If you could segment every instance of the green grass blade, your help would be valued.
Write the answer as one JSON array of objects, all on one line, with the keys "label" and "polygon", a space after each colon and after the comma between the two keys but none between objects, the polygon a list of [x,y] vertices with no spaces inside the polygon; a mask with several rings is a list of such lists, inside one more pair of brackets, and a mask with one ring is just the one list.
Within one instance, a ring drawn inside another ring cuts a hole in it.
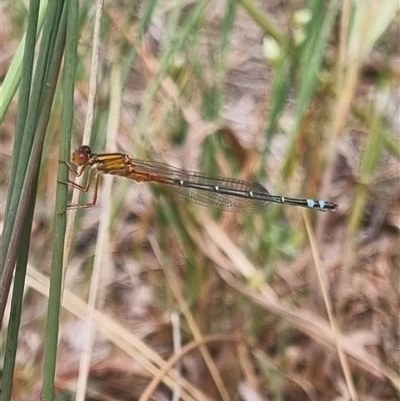
[{"label": "green grass blade", "polygon": [[[44,52],[48,64],[42,63],[45,67],[45,74],[37,74],[45,78],[46,85],[39,100],[42,107],[38,116],[32,111],[33,122],[37,124],[36,133],[31,147],[32,151],[28,157],[27,163],[17,163],[17,174],[26,173],[21,176],[23,184],[21,188],[19,201],[15,207],[14,226],[9,241],[4,249],[6,253],[5,264],[5,277],[10,277],[17,258],[12,305],[13,317],[8,338],[6,358],[5,363],[7,376],[5,380],[6,385],[3,393],[4,401],[11,392],[17,342],[15,340],[18,332],[21,313],[22,299],[29,249],[31,226],[32,225],[40,162],[44,139],[58,76],[59,68],[61,64],[64,35],[60,34],[61,52]],[[8,293],[8,283],[2,280],[2,292],[4,299]],[[16,190],[14,191],[11,200],[15,199]],[[1,313],[4,314],[3,303]],[[28,111],[27,125],[29,120],[29,113]],[[39,82],[33,82],[38,86]],[[62,24],[60,28],[62,33]]]},{"label": "green grass blade", "polygon": [[207,0],[204,0],[197,3],[182,25],[177,34],[169,38],[169,43],[164,43],[164,51],[162,54],[159,64],[159,70],[153,81],[148,86],[147,92],[148,94],[147,98],[139,117],[138,116],[137,129],[139,134],[143,139],[147,131],[148,119],[149,118],[152,101],[156,95],[162,81],[166,76],[172,60],[175,55],[180,52],[183,47],[190,39],[194,30],[198,27],[202,17],[209,3]]},{"label": "green grass blade", "polygon": [[312,14],[312,18],[308,25],[308,31],[306,35],[307,39],[301,49],[299,65],[300,69],[299,86],[296,104],[296,118],[293,132],[296,132],[299,125],[302,120],[317,86],[322,64],[325,57],[327,44],[331,36],[332,29],[339,9],[340,1],[333,1],[327,7],[324,2],[313,2],[314,6],[311,10]]},{"label": "green grass blade", "polygon": [[[25,74],[30,74],[33,70],[30,65],[29,59],[25,58],[27,57],[26,48],[34,48],[31,44],[36,42],[36,32],[41,30],[47,6],[48,0],[44,0],[42,1],[31,1],[30,4],[28,24],[27,32],[22,39],[14,56],[11,64],[0,88],[0,121],[2,121],[8,109],[10,103],[19,87],[21,77]],[[29,22],[35,19],[39,6],[39,11],[38,22],[33,27]],[[32,42],[30,43],[25,43],[25,41]],[[23,83],[20,88],[20,90],[23,86]]]},{"label": "green grass blade", "polygon": [[[23,134],[28,110],[32,76],[38,17],[39,6],[40,2],[38,0],[35,2],[32,1],[28,20],[27,33],[28,39],[25,43],[25,47],[23,60],[26,67],[22,76],[17,115],[16,131],[12,158],[8,193],[7,198],[5,215],[6,217],[2,237],[2,253],[0,268],[0,276],[2,276],[4,267],[6,252],[14,223],[13,213],[9,213],[10,204],[14,191],[16,187],[15,182],[17,175],[18,165],[21,161],[20,152],[24,136]],[[3,84],[0,101],[6,91]],[[21,195],[17,194],[18,198]]]},{"label": "green grass blade", "polygon": [[[16,267],[16,272],[14,280],[13,294],[10,312],[10,316],[14,317],[10,321],[7,333],[6,346],[4,358],[2,390],[1,397],[1,401],[7,401],[11,399],[14,375],[15,361],[17,351],[21,318],[21,314],[24,290],[26,270],[28,259],[30,240],[30,230],[24,231],[21,239],[21,243],[19,251],[19,256]],[[31,220],[27,223],[32,225],[34,202],[31,202],[28,212],[28,218]]]},{"label": "green grass blade", "polygon": [[[58,343],[59,321],[59,316],[61,305],[61,295],[63,270],[64,245],[66,226],[66,209],[68,189],[66,184],[59,184],[57,188],[55,213],[54,218],[54,235],[49,299],[47,316],[46,343],[46,347],[44,365],[43,390],[43,399],[52,399],[54,390],[54,381]],[[70,150],[70,136],[72,131],[74,98],[75,68],[77,60],[77,55],[76,51],[77,47],[79,30],[78,26],[79,16],[79,2],[77,0],[68,2],[68,12],[67,35],[66,51],[65,58],[63,104],[64,104],[62,116],[63,126],[60,148],[60,160],[65,161],[69,160]],[[66,164],[60,162],[58,180],[61,182],[68,182],[68,168]]]},{"label": "green grass blade", "polygon": [[289,56],[289,50],[291,46],[290,39],[283,45],[281,58],[273,80],[271,91],[271,97],[273,100],[271,106],[271,110],[268,117],[268,127],[266,131],[266,150],[268,149],[273,136],[274,135],[281,115],[284,109],[291,85],[294,68],[294,62]]},{"label": "green grass blade", "polygon": [[[51,80],[57,78],[58,72],[57,65],[51,63],[52,52],[48,50],[53,36],[59,25],[59,18],[47,18],[46,23],[48,27],[44,31],[33,83],[27,116],[20,149],[14,157],[18,158],[15,173],[15,178],[9,199],[9,206],[7,206],[7,217],[3,231],[2,274],[2,290],[0,301],[0,316],[3,314],[8,291],[22,233],[25,230],[31,231],[26,214],[31,199],[35,197],[36,191],[35,183],[39,170],[41,151],[54,92]],[[53,6],[57,9],[58,4],[52,3],[47,10],[47,15],[52,15]]]},{"label": "green grass blade", "polygon": [[252,0],[239,0],[242,6],[248,13],[258,24],[264,31],[268,35],[275,39],[278,43],[282,45],[284,41],[284,39],[277,29],[274,26],[260,11],[260,10]]},{"label": "green grass blade", "polygon": [[321,73],[323,62],[326,54],[326,50],[340,5],[340,1],[333,1],[328,6],[323,2],[314,2],[311,9],[312,17],[308,25],[305,43],[301,46],[298,63],[300,72],[299,81],[299,85],[296,97],[296,108],[295,112],[294,123],[291,129],[291,140],[287,160],[282,169],[282,176],[287,177],[290,173],[296,159],[296,140],[299,128],[306,115],[307,111],[315,93]]},{"label": "green grass blade", "polygon": [[[67,189],[64,184],[57,190],[57,202],[55,222],[55,235],[52,262],[52,273],[48,309],[47,331],[46,342],[44,365],[43,390],[42,395],[42,400],[52,400],[54,396],[54,382],[58,337],[58,327],[61,293],[62,268],[63,254],[63,247],[66,222],[65,209],[67,194]],[[55,41],[55,57],[59,57],[59,62],[64,51],[65,41],[65,34],[67,19],[67,11],[65,7],[56,11],[62,11],[61,22],[57,37]],[[63,147],[62,152],[64,158],[69,148],[67,136],[70,133],[72,121],[72,113],[71,98],[65,106],[65,114],[63,121],[65,124],[62,143]],[[63,179],[67,176],[67,168],[65,165],[60,171],[60,178]],[[71,92],[71,84],[69,80],[69,89]]]}]

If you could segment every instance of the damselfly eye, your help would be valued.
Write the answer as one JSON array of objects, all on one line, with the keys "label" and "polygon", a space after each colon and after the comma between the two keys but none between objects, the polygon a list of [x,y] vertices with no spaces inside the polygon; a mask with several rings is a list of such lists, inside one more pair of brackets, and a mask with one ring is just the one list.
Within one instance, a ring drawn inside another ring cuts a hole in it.
[{"label": "damselfly eye", "polygon": [[81,147],[73,152],[72,156],[72,160],[75,164],[82,165],[86,164],[91,156],[91,150],[89,146],[81,146]]},{"label": "damselfly eye", "polygon": [[80,147],[79,150],[80,153],[85,154],[89,156],[91,155],[91,148],[88,146],[84,145]]}]

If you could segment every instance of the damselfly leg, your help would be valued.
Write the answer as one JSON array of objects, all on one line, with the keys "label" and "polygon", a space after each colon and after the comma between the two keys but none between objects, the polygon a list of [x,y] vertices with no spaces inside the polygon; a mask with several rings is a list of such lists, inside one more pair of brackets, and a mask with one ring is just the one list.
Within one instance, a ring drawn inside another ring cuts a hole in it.
[{"label": "damselfly leg", "polygon": [[[99,174],[100,173],[96,172],[94,178],[94,182],[93,189],[94,189],[92,201],[88,203],[82,204],[71,204],[67,205],[67,210],[78,209],[90,208],[95,206],[97,201],[99,180]],[[88,192],[91,186],[92,182],[92,174],[93,170],[89,168],[88,175],[87,173],[85,185],[80,185],[73,181],[68,180],[68,185],[82,192]],[[89,166],[88,164],[83,166],[79,169],[76,170],[70,163],[66,162],[69,169],[74,175],[74,176],[78,178],[82,176]]]}]

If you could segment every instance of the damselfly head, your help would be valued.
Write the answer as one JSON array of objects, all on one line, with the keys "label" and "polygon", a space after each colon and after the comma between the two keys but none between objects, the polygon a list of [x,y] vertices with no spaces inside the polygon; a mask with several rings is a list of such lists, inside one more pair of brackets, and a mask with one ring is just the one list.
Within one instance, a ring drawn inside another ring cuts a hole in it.
[{"label": "damselfly head", "polygon": [[91,147],[83,145],[85,146],[81,146],[72,153],[72,162],[76,164],[81,166],[86,164],[89,160],[92,155]]}]

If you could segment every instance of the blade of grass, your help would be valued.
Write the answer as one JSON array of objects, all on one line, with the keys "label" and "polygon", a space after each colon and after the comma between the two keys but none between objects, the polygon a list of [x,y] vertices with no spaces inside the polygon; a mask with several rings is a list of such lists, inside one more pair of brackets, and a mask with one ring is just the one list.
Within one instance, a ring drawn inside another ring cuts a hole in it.
[{"label": "blade of grass", "polygon": [[[86,145],[90,143],[93,126],[95,102],[97,93],[97,87],[100,57],[100,39],[101,17],[103,12],[104,0],[99,0],[96,4],[96,12],[94,25],[93,42],[93,47],[91,65],[88,103],[85,124],[82,142]],[[64,244],[64,257],[63,266],[64,274],[65,276],[65,271],[68,261],[72,242],[73,228],[77,212],[75,208],[69,212],[67,221],[66,234]],[[71,202],[73,204],[78,204],[81,191],[74,189]],[[79,183],[85,177],[82,177],[76,181]]]},{"label": "blade of grass", "polygon": [[[179,306],[179,310],[183,313],[193,335],[197,342],[202,343],[203,341],[203,336],[189,307],[183,296],[176,278],[173,273],[173,269],[169,267],[170,263],[163,255],[155,239],[151,237],[150,243],[157,258],[161,266],[163,266],[166,277],[169,285]],[[199,347],[201,353],[221,396],[224,401],[229,401],[230,399],[229,394],[222,380],[218,370],[214,362],[208,349],[204,346]]]},{"label": "blade of grass", "polygon": [[[40,114],[35,135],[32,146],[32,151],[29,158],[26,173],[24,177],[20,201],[16,210],[15,222],[7,251],[6,262],[6,267],[7,271],[14,266],[18,251],[20,250],[22,233],[31,229],[31,223],[30,219],[33,216],[28,216],[27,213],[30,202],[35,199],[37,187],[37,182],[44,139],[53,101],[59,70],[61,63],[65,37],[61,30],[57,45],[60,47],[55,47],[55,51],[51,52],[46,56],[48,64],[46,65],[45,90],[40,99]],[[63,28],[61,24],[57,28]]]},{"label": "blade of grass", "polygon": [[169,38],[169,43],[164,43],[163,45],[164,51],[159,62],[157,74],[151,83],[149,83],[147,90],[147,95],[137,121],[137,131],[139,134],[139,139],[143,140],[147,131],[148,121],[150,114],[153,99],[157,93],[161,84],[161,83],[166,76],[172,59],[182,48],[191,37],[193,31],[199,23],[209,3],[207,0],[203,0],[198,2],[188,16],[183,24],[174,36]]},{"label": "blade of grass", "polygon": [[[139,41],[146,33],[148,29],[155,10],[157,5],[160,0],[150,0],[143,3],[144,10],[139,19],[139,28],[140,36],[137,40]],[[125,87],[130,73],[131,73],[132,67],[135,61],[137,54],[137,49],[134,44],[131,49],[126,58],[126,62],[123,64],[121,76],[122,83],[122,87]]]},{"label": "blade of grass", "polygon": [[400,8],[398,0],[387,0],[384,2],[377,0],[371,0],[367,2],[358,2],[354,3],[353,13],[348,40],[348,57],[358,57],[363,61],[368,57],[377,41],[386,30],[398,13]]},{"label": "blade of grass", "polygon": [[[350,214],[347,233],[347,238],[345,251],[344,264],[338,288],[339,295],[346,292],[348,284],[352,281],[350,276],[354,265],[354,259],[356,254],[356,250],[358,246],[357,240],[359,232],[369,195],[369,185],[378,165],[383,148],[383,123],[382,118],[376,111],[369,120],[369,126],[368,135],[365,146],[365,150],[362,156],[359,175],[359,183],[356,188],[353,205]],[[338,307],[340,311],[344,306],[344,301],[340,301]],[[343,296],[339,296],[339,301],[346,298]]]},{"label": "blade of grass", "polygon": [[[36,35],[39,6],[39,0],[32,1],[28,20],[27,32],[29,40],[25,42],[24,58],[23,59],[26,68],[23,73],[19,98],[17,115],[16,130],[11,167],[5,214],[6,217],[2,234],[2,246],[0,270],[1,281],[0,285],[2,296],[0,296],[0,309],[8,295],[7,284],[11,279],[11,272],[5,272],[5,259],[9,244],[12,229],[15,217],[10,214],[10,208],[15,210],[16,204],[12,207],[11,199],[13,199],[13,193],[17,190],[15,182],[18,176],[18,166],[21,162],[20,152],[24,138],[24,130],[29,103],[30,91],[31,86]],[[0,317],[0,327],[2,322],[2,317]],[[5,277],[8,273],[9,277]]]},{"label": "blade of grass", "polygon": [[252,0],[239,0],[241,5],[247,12],[258,24],[264,31],[268,35],[274,38],[277,42],[277,43],[282,45],[284,41],[284,38],[275,27],[260,11],[260,10]]},{"label": "blade of grass", "polygon": [[[213,64],[210,73],[211,85],[206,85],[206,89],[203,93],[203,104],[202,108],[204,117],[208,120],[217,121],[220,117],[224,101],[224,88],[225,77],[227,70],[227,58],[230,45],[230,36],[232,31],[237,9],[237,0],[226,2],[226,7],[221,24],[221,31],[218,40],[217,45],[213,51]],[[203,69],[201,65],[198,70],[203,71]]]},{"label": "blade of grass", "polygon": [[299,81],[299,87],[296,102],[296,122],[293,130],[296,132],[299,124],[302,119],[317,85],[322,64],[325,57],[327,44],[331,36],[332,31],[339,8],[340,2],[337,0],[327,5],[323,2],[313,2],[314,7],[311,10],[312,18],[308,25],[308,31],[306,35],[306,40],[300,50],[299,61],[300,72]]},{"label": "blade of grass", "polygon": [[294,61],[290,58],[291,40],[288,38],[282,47],[281,56],[278,67],[275,72],[271,88],[271,98],[273,101],[271,104],[271,109],[268,118],[268,127],[266,131],[266,142],[265,146],[267,151],[273,136],[274,136],[278,123],[280,117],[283,112],[289,92],[291,88],[292,76],[295,69]]},{"label": "blade of grass", "polygon": [[[7,213],[3,231],[2,253],[2,257],[0,269],[5,269],[5,263],[14,266],[12,254],[16,251],[10,246],[11,236],[16,226],[16,218],[17,212],[20,206],[21,200],[25,201],[21,194],[32,150],[32,146],[36,133],[39,117],[43,112],[44,93],[48,93],[48,89],[46,80],[47,64],[49,56],[48,51],[51,38],[51,33],[54,28],[58,24],[58,20],[51,20],[45,24],[49,25],[48,33],[43,35],[35,73],[33,86],[28,96],[31,94],[27,111],[25,109],[26,98],[24,101],[21,112],[25,112],[27,117],[20,117],[22,120],[17,128],[21,129],[21,133],[16,135],[23,139],[17,141],[13,150],[13,158],[17,159],[11,163],[16,166],[13,171],[15,179],[11,178],[12,186],[6,207]],[[8,291],[0,293],[0,309],[2,306],[4,297],[7,297]],[[53,15],[53,8],[57,6],[52,4],[47,10],[47,15]],[[7,277],[7,281],[11,280],[9,271],[1,274]],[[28,63],[28,67],[32,64]]]},{"label": "blade of grass", "polygon": [[349,222],[349,231],[348,235],[353,239],[346,243],[354,243],[354,239],[359,229],[367,200],[368,192],[368,184],[375,172],[379,162],[382,153],[383,135],[383,122],[381,117],[375,112],[370,122],[370,126],[364,152],[361,161],[359,177],[361,184],[357,189],[355,197],[355,202]]},{"label": "blade of grass", "polygon": [[238,335],[234,334],[214,334],[203,338],[201,342],[196,340],[191,342],[187,344],[183,347],[176,353],[171,356],[167,363],[159,373],[152,380],[146,387],[142,394],[140,396],[139,401],[148,401],[152,399],[151,396],[156,391],[157,387],[162,381],[162,379],[175,364],[176,366],[183,357],[194,349],[195,349],[212,342],[230,342],[239,343],[243,341]]},{"label": "blade of grass", "polygon": [[[19,102],[23,101],[21,98],[21,90],[27,80],[23,78],[26,75],[31,75],[33,71],[31,61],[34,59],[27,58],[26,48],[34,50],[34,45],[36,41],[36,35],[41,29],[47,7],[48,0],[43,0],[41,1],[30,1],[28,24],[26,33],[22,39],[14,56],[10,66],[0,88],[0,121],[2,121],[15,94],[18,88],[20,89]],[[34,26],[29,22],[38,19],[37,21]],[[22,76],[22,83],[19,85]],[[38,17],[37,19],[37,12],[39,12]],[[23,118],[23,116],[18,118]]]},{"label": "blade of grass", "polygon": [[[31,226],[32,224],[40,162],[44,139],[52,104],[62,58],[64,34],[62,36],[62,25],[60,25],[61,33],[58,39],[58,51],[48,52],[44,52],[46,76],[44,76],[46,85],[44,90],[40,99],[41,107],[35,136],[33,140],[32,151],[29,157],[26,176],[24,178],[19,206],[16,210],[15,221],[15,226],[12,232],[7,250],[6,265],[4,270],[8,273],[12,271],[18,253],[18,258],[16,268],[14,290],[12,304],[13,317],[15,321],[12,326],[12,332],[8,335],[18,332],[22,303],[22,297],[25,279],[28,258]],[[6,354],[5,364],[7,367],[7,387],[2,396],[7,397],[11,391],[12,374],[15,361],[16,343],[15,339],[10,339],[6,346],[10,349]],[[54,18],[51,22],[49,34],[51,37],[54,20]],[[13,338],[17,339],[18,335]],[[10,398],[2,398],[5,400]]]},{"label": "blade of grass", "polygon": [[322,267],[322,263],[317,244],[316,238],[309,219],[306,213],[303,210],[303,216],[311,247],[311,249],[318,278],[320,289],[323,296],[325,306],[328,316],[336,347],[340,363],[346,382],[349,393],[352,401],[358,401],[359,399],[356,391],[347,356],[343,349],[340,338],[340,332],[334,312],[333,306],[330,297],[329,299],[328,283],[327,285],[328,280]]},{"label": "blade of grass", "polygon": [[[66,224],[66,208],[68,189],[65,184],[59,184],[57,188],[56,199],[56,205],[54,219],[54,235],[51,268],[49,300],[47,316],[46,341],[44,365],[43,386],[49,396],[53,397],[55,368],[56,364],[59,324],[59,319],[63,270],[64,247]],[[74,91],[75,70],[77,59],[76,53],[78,40],[79,5],[78,0],[70,1],[68,3],[66,54],[65,52],[64,74],[63,101],[64,105],[62,115],[63,127],[60,146],[60,160],[65,161],[69,160],[70,150],[70,139],[73,121]],[[63,163],[59,164],[58,178],[59,182],[68,182],[68,167]]]},{"label": "blade of grass", "polygon": [[[301,123],[304,119],[309,105],[315,92],[318,82],[323,62],[326,54],[326,50],[340,5],[339,1],[336,0],[327,6],[325,2],[312,2],[313,5],[311,9],[312,18],[308,24],[305,42],[299,50],[299,63],[300,75],[298,80],[299,85],[296,97],[295,121],[291,129],[291,137],[289,147],[289,151],[281,172],[282,179],[285,180],[290,174],[294,166],[297,159],[296,154],[297,134]],[[319,135],[323,135],[322,131]]]},{"label": "blade of grass", "polygon": [[160,1],[161,0],[150,0],[146,2],[146,8],[145,6],[144,11],[141,15],[139,27],[142,36],[145,34],[150,24],[151,20],[154,16],[154,13],[156,9],[157,5]]},{"label": "blade of grass", "polygon": [[[93,323],[94,313],[97,305],[104,301],[104,293],[101,289],[101,285],[102,273],[104,283],[104,275],[111,265],[111,261],[110,248],[106,245],[110,243],[110,226],[112,223],[112,210],[111,206],[112,192],[112,176],[104,177],[100,195],[102,200],[101,206],[98,232],[89,292],[87,313],[86,320],[88,328],[85,332],[85,336],[83,348],[85,350],[80,360],[79,372],[76,395],[76,400],[79,401],[85,399],[92,355],[92,351],[95,340],[96,330]],[[120,85],[121,81],[119,65],[115,64],[112,67],[110,82],[110,103],[108,120],[106,132],[107,134],[107,141],[106,148],[110,151],[115,151],[116,145],[116,139],[121,111],[122,88]]]},{"label": "blade of grass", "polygon": [[[26,269],[28,258],[28,254],[30,239],[30,231],[26,230],[23,234],[21,241],[20,256],[17,263],[13,289],[13,294],[10,312],[10,321],[8,327],[3,368],[1,401],[9,401],[12,397],[13,380],[14,376],[15,360],[17,351],[20,325],[21,319],[21,314],[23,298],[25,282]],[[34,203],[31,202],[28,212],[28,216],[30,216],[30,225],[32,220]]]},{"label": "blade of grass", "polygon": [[271,98],[273,100],[268,117],[268,127],[265,134],[266,136],[266,149],[268,149],[270,141],[275,132],[279,118],[282,112],[290,89],[291,79],[294,69],[293,61],[290,56],[292,47],[292,39],[286,35],[282,35],[266,17],[261,13],[259,9],[252,0],[239,0],[241,5],[247,12],[258,24],[268,36],[272,37],[281,47],[281,56],[278,67],[275,74],[271,88]]},{"label": "blade of grass", "polygon": [[[94,314],[94,321],[97,328],[102,334],[106,338],[117,347],[124,352],[153,375],[157,375],[160,369],[164,367],[166,363],[160,356],[145,343],[141,341],[129,330],[118,323],[110,317],[95,309]],[[64,291],[62,303],[63,308],[74,316],[80,319],[85,319],[87,312],[87,304],[81,299],[67,290]],[[49,278],[32,268],[28,268],[27,284],[37,292],[47,297],[49,296]],[[188,399],[200,401],[208,400],[208,398],[195,387],[184,379],[182,379],[181,385],[190,396]],[[163,379],[163,381],[168,387],[173,388],[174,371],[173,370]]]},{"label": "blade of grass", "polygon": [[[331,137],[326,146],[329,149],[337,149],[334,143],[340,135],[342,130],[345,125],[352,107],[352,103],[355,96],[360,72],[364,61],[384,30],[390,23],[398,11],[398,2],[390,1],[385,2],[372,1],[368,2],[358,2],[354,3],[354,7],[349,3],[344,3],[342,7],[347,7],[351,10],[352,14],[346,10],[341,15],[349,15],[350,22],[349,25],[348,36],[341,36],[341,40],[345,42],[341,47],[341,55],[344,59],[339,61],[343,71],[339,70],[336,81],[338,82],[336,105],[333,107],[332,118]],[[327,187],[331,184],[334,171],[334,165],[336,157],[336,152],[329,152],[327,160],[327,173],[322,184],[321,195],[327,193]],[[321,223],[317,230],[317,237],[320,237],[323,229],[323,219],[321,219]],[[379,12],[375,11],[380,8]]]}]

